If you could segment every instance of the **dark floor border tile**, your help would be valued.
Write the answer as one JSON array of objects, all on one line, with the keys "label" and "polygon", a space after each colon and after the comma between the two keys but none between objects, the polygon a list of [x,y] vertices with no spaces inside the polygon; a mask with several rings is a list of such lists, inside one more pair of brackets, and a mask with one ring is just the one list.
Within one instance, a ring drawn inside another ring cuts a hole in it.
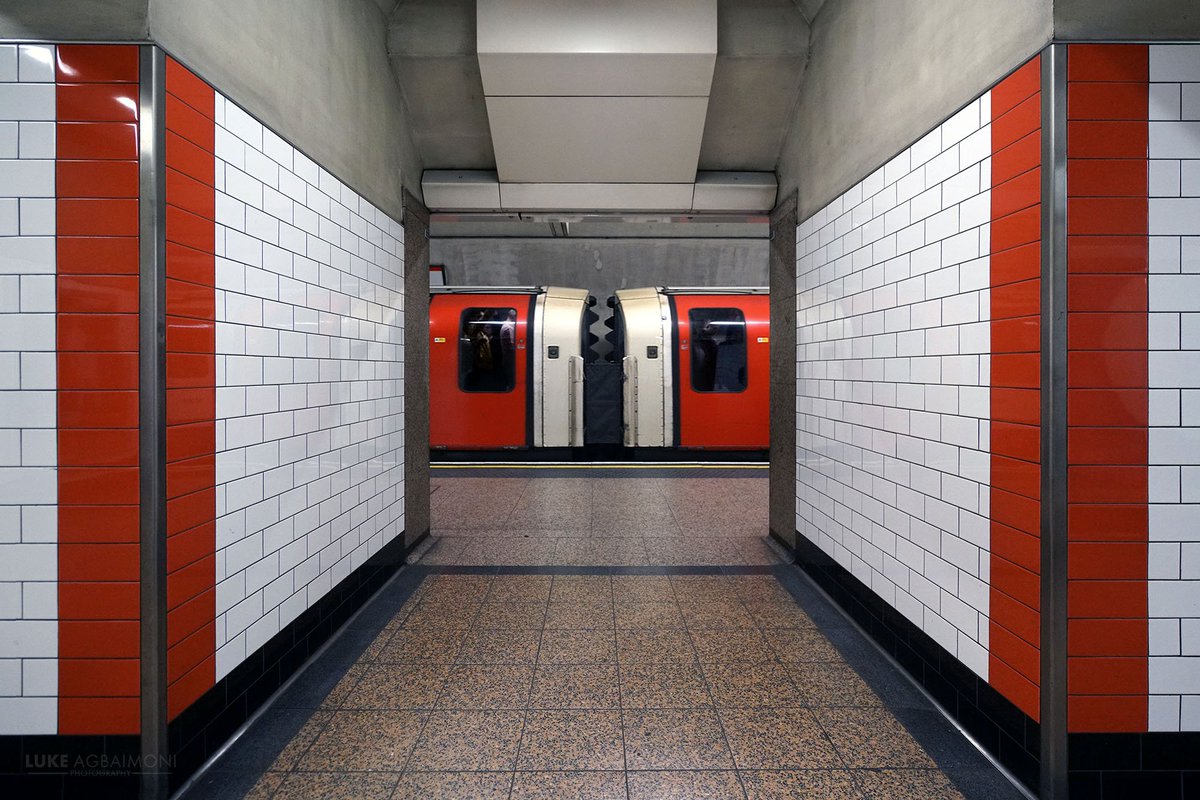
[{"label": "dark floor border tile", "polygon": [[[967,798],[1021,798],[1024,794],[987,759],[926,696],[917,686],[929,691],[927,685],[909,670],[907,675],[900,669],[906,666],[893,649],[899,644],[923,637],[934,647],[938,645],[904,618],[895,615],[913,630],[883,628],[880,621],[856,595],[871,591],[823,552],[812,553],[802,550],[808,542],[798,534],[797,565],[779,565],[775,575],[853,669],[855,669]],[[921,674],[943,675],[922,660]],[[911,649],[913,653],[926,650],[924,642]],[[886,658],[880,649],[892,656],[900,666]],[[883,630],[889,635],[876,635]]]},{"label": "dark floor border tile", "polygon": [[441,565],[428,567],[431,574],[526,575],[594,576],[631,575],[662,576],[681,575],[763,575],[774,574],[775,565],[700,566],[494,566]]},{"label": "dark floor border tile", "polygon": [[1149,732],[1145,733],[1073,733],[1068,735],[1068,754],[1072,786],[1088,787],[1089,796],[1104,800],[1151,797],[1166,800],[1193,800],[1200,797],[1200,732]]},{"label": "dark floor border tile", "polygon": [[45,797],[49,798],[83,796],[101,798],[124,798],[136,796],[140,779],[140,737],[135,735],[0,735],[0,785],[6,789],[8,797]]},{"label": "dark floor border tile", "polygon": [[[408,555],[428,537],[428,530],[408,544],[402,532],[215,685],[169,724],[168,743],[172,757],[171,790],[175,791],[189,781],[211,757],[225,747],[235,732],[265,706],[268,710],[253,723],[247,734],[259,727],[274,724],[269,717],[272,709],[314,709],[391,618],[380,611],[369,611],[371,597],[387,595],[395,603],[396,592],[411,594],[427,572],[421,566],[403,569]],[[243,735],[217,761],[240,757],[240,748],[264,746],[255,735]],[[303,719],[289,733],[286,725],[263,740],[277,744],[276,756],[303,724]],[[221,771],[216,763],[208,771]]]}]

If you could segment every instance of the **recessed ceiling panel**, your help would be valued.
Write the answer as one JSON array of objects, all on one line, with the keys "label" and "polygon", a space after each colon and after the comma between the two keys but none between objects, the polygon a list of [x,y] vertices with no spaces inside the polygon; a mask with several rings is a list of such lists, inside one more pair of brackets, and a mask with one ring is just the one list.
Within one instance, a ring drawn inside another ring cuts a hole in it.
[{"label": "recessed ceiling panel", "polygon": [[707,98],[643,97],[576,97],[560,98],[524,97],[490,97],[486,99],[499,177],[502,182],[663,183],[693,183],[695,176],[707,107]]}]

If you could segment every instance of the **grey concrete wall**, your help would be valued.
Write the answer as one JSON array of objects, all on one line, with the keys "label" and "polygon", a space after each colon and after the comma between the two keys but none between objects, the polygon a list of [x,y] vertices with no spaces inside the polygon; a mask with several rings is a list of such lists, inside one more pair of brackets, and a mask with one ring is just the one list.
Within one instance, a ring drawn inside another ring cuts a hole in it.
[{"label": "grey concrete wall", "polygon": [[1054,0],[1054,37],[1064,40],[1114,39],[1137,40],[1200,40],[1200,4],[1192,0]]},{"label": "grey concrete wall", "polygon": [[148,0],[0,0],[0,39],[37,39],[49,41],[92,40],[109,41],[145,40],[149,37],[148,16]]},{"label": "grey concrete wall", "polygon": [[429,395],[429,240],[426,235],[429,223],[429,212],[414,195],[406,191],[404,224],[405,238],[405,317],[404,333],[405,423],[405,545],[410,545],[430,529]]},{"label": "grey concrete wall", "polygon": [[796,441],[796,379],[797,375],[796,346],[796,255],[797,197],[792,193],[771,214],[770,271],[770,291],[771,335],[770,348],[771,382],[770,415],[769,525],[772,535],[794,547],[796,534],[797,464]]},{"label": "grey concrete wall", "polygon": [[601,341],[598,351],[605,352],[603,321],[612,314],[605,302],[617,289],[660,285],[693,286],[767,286],[768,277],[768,241],[760,239],[479,239],[434,239],[431,243],[431,263],[445,265],[448,283],[459,285],[556,285],[588,289],[598,300],[593,310],[600,316],[592,331]]},{"label": "grey concrete wall", "polygon": [[779,163],[780,197],[798,189],[799,219],[805,219],[951,115],[1048,43],[1052,32],[1051,0],[829,0],[814,21],[809,69]]},{"label": "grey concrete wall", "polygon": [[155,41],[359,193],[397,219],[402,214],[404,185],[418,192],[421,167],[406,124],[402,97],[389,63],[386,44],[387,20],[376,0],[150,0],[149,29]]}]

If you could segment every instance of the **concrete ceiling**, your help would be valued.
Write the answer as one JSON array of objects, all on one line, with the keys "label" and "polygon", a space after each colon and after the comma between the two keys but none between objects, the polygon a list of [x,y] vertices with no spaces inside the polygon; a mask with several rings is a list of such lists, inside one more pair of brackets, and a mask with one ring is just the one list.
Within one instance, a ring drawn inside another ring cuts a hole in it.
[{"label": "concrete ceiling", "polygon": [[[772,171],[776,168],[807,61],[810,25],[826,0],[718,0],[718,52],[700,151],[699,170]],[[425,169],[496,169],[496,163],[477,56],[475,0],[376,0],[384,14],[390,13],[388,44],[392,67],[404,95],[412,137]]]}]

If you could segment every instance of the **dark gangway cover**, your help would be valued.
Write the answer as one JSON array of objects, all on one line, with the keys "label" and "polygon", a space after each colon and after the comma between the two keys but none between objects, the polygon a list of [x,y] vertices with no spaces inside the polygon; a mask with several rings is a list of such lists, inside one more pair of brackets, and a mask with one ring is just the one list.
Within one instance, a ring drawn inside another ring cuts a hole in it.
[{"label": "dark gangway cover", "polygon": [[585,444],[621,444],[623,439],[622,432],[622,368],[620,364],[607,362],[594,362],[585,364],[585,385],[587,389],[585,396]]}]

